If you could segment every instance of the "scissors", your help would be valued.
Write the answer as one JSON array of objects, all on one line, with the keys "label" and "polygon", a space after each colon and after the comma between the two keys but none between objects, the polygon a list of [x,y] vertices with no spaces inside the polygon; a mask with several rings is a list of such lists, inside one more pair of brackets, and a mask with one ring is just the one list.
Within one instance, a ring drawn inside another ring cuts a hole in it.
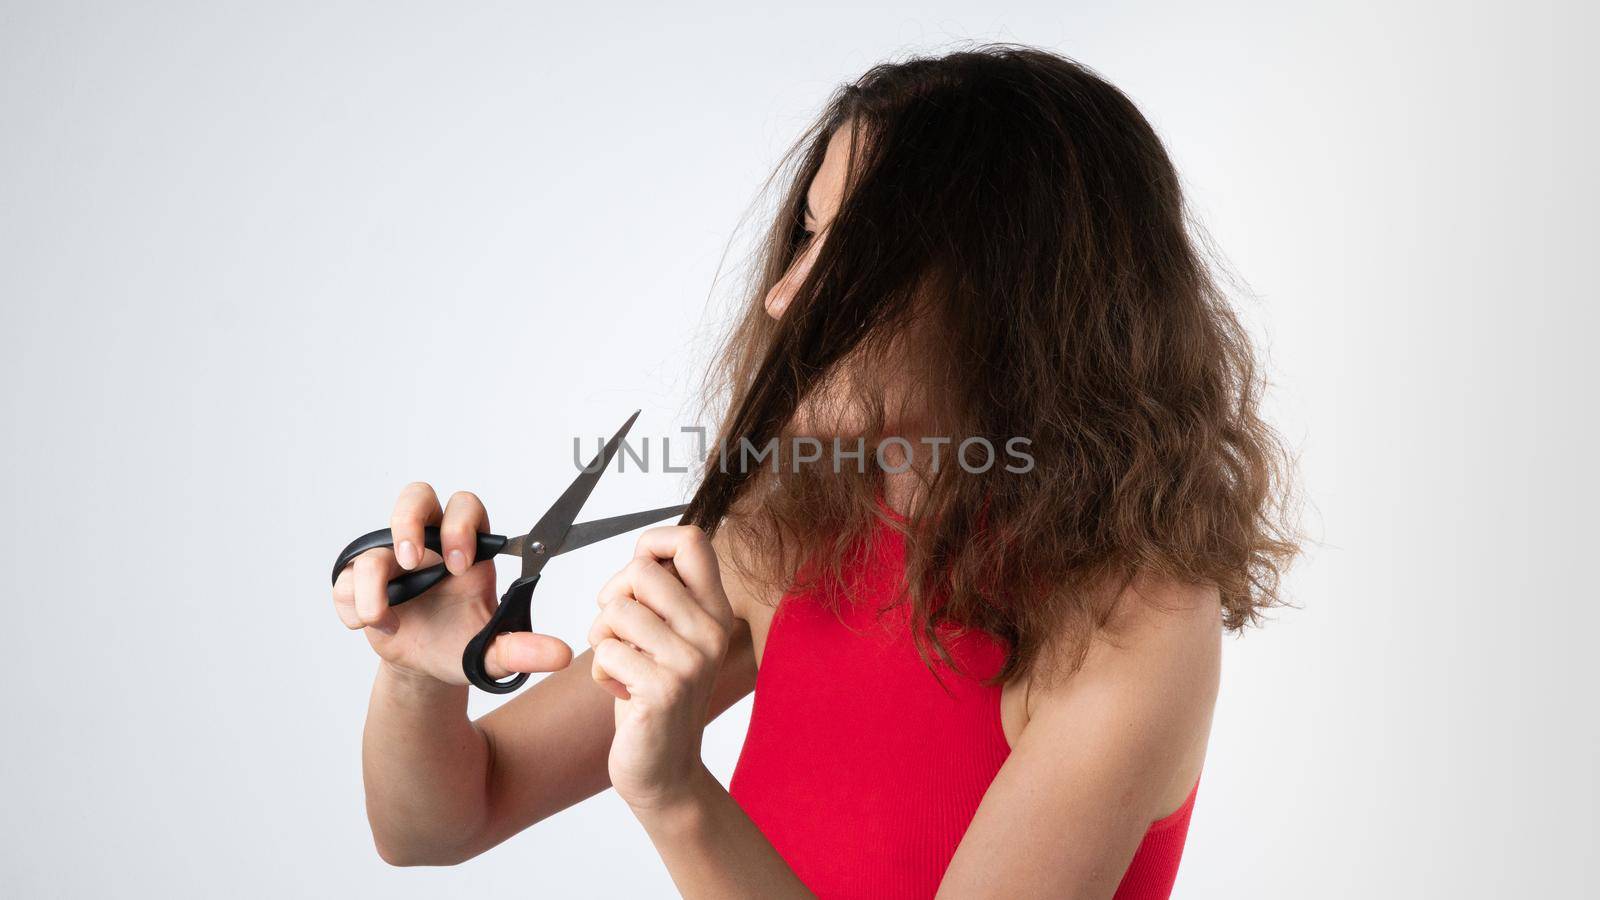
[{"label": "scissors", "polygon": [[[673,506],[574,524],[574,520],[639,415],[636,410],[589,464],[526,534],[514,537],[484,533],[477,534],[475,561],[502,554],[522,558],[521,576],[505,591],[487,624],[465,646],[462,669],[470,682],[484,691],[502,694],[514,692],[530,677],[522,672],[502,682],[489,677],[484,661],[490,643],[501,633],[531,631],[531,597],[545,564],[552,557],[685,513],[686,505]],[[449,575],[444,565],[440,564],[399,576],[386,585],[389,606],[398,606],[428,590]],[[333,581],[356,556],[374,548],[393,548],[393,535],[388,528],[370,532],[351,542],[339,555],[333,567]],[[426,548],[443,553],[438,526],[427,526],[423,534]]]}]

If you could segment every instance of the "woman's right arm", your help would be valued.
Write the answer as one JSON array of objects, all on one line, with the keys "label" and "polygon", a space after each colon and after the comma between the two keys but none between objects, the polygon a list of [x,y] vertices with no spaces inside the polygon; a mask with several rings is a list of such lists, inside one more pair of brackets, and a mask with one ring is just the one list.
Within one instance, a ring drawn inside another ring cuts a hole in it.
[{"label": "woman's right arm", "polygon": [[[459,664],[463,646],[489,619],[497,600],[493,561],[474,561],[475,534],[490,527],[482,504],[471,494],[457,493],[442,510],[431,487],[418,483],[405,488],[390,520],[396,550],[374,550],[356,559],[334,586],[335,609],[347,627],[363,630],[381,661],[373,690],[363,742],[363,769],[369,820],[380,857],[395,865],[445,865],[469,859],[538,821],[608,787],[607,758],[614,730],[613,697],[590,678],[588,652],[573,663],[570,649],[555,637],[526,633],[503,635],[491,645],[486,659],[491,676],[501,678],[514,672],[554,672],[475,723],[467,717],[467,685]],[[426,594],[398,607],[388,608],[383,587],[395,574],[439,561],[421,546],[423,527],[439,524],[444,560],[452,575]],[[746,629],[736,636],[719,677],[710,715],[718,714],[754,688],[755,660]]]}]

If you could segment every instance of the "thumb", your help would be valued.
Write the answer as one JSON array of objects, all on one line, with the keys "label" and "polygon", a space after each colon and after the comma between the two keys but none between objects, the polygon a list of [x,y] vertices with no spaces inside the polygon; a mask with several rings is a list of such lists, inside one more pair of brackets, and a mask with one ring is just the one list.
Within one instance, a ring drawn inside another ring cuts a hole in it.
[{"label": "thumb", "polygon": [[538,673],[559,671],[569,665],[573,657],[572,649],[561,640],[549,635],[526,632],[514,632],[498,635],[490,645],[484,658],[489,676],[498,679],[512,673]]}]

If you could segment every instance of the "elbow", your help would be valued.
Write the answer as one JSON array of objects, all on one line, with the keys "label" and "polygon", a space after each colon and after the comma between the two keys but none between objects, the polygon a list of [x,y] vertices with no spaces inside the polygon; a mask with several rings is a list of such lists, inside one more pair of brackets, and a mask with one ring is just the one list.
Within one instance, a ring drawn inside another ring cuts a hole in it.
[{"label": "elbow", "polygon": [[442,866],[454,866],[466,861],[474,855],[458,847],[441,846],[414,842],[399,841],[374,833],[374,845],[378,855],[386,864],[396,867]]},{"label": "elbow", "polygon": [[408,848],[385,842],[381,840],[375,840],[374,845],[379,858],[386,864],[396,867],[410,867],[424,864],[421,860],[421,855]]}]

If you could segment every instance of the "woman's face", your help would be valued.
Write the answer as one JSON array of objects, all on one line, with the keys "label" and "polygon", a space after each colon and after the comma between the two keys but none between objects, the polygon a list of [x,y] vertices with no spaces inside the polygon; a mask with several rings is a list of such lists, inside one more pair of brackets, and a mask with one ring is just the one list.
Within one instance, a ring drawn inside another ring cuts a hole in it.
[{"label": "woman's face", "polygon": [[847,125],[836,130],[830,137],[822,163],[807,190],[804,226],[809,236],[785,275],[767,292],[764,305],[768,315],[775,319],[780,318],[791,302],[798,287],[804,280],[814,263],[828,228],[842,201],[848,172],[852,127]]},{"label": "woman's face", "polygon": [[[774,320],[782,317],[813,265],[843,200],[849,174],[853,125],[845,125],[831,135],[820,167],[807,189],[804,226],[809,236],[785,275],[770,288],[764,299],[764,309]],[[798,433],[822,437],[855,435],[865,428],[867,417],[858,402],[863,377],[848,360],[798,408],[790,427]],[[908,437],[918,428],[910,385],[893,381],[882,386],[884,396],[879,397],[889,421],[884,423],[890,433]],[[891,371],[907,371],[905,366],[891,366]]]}]

